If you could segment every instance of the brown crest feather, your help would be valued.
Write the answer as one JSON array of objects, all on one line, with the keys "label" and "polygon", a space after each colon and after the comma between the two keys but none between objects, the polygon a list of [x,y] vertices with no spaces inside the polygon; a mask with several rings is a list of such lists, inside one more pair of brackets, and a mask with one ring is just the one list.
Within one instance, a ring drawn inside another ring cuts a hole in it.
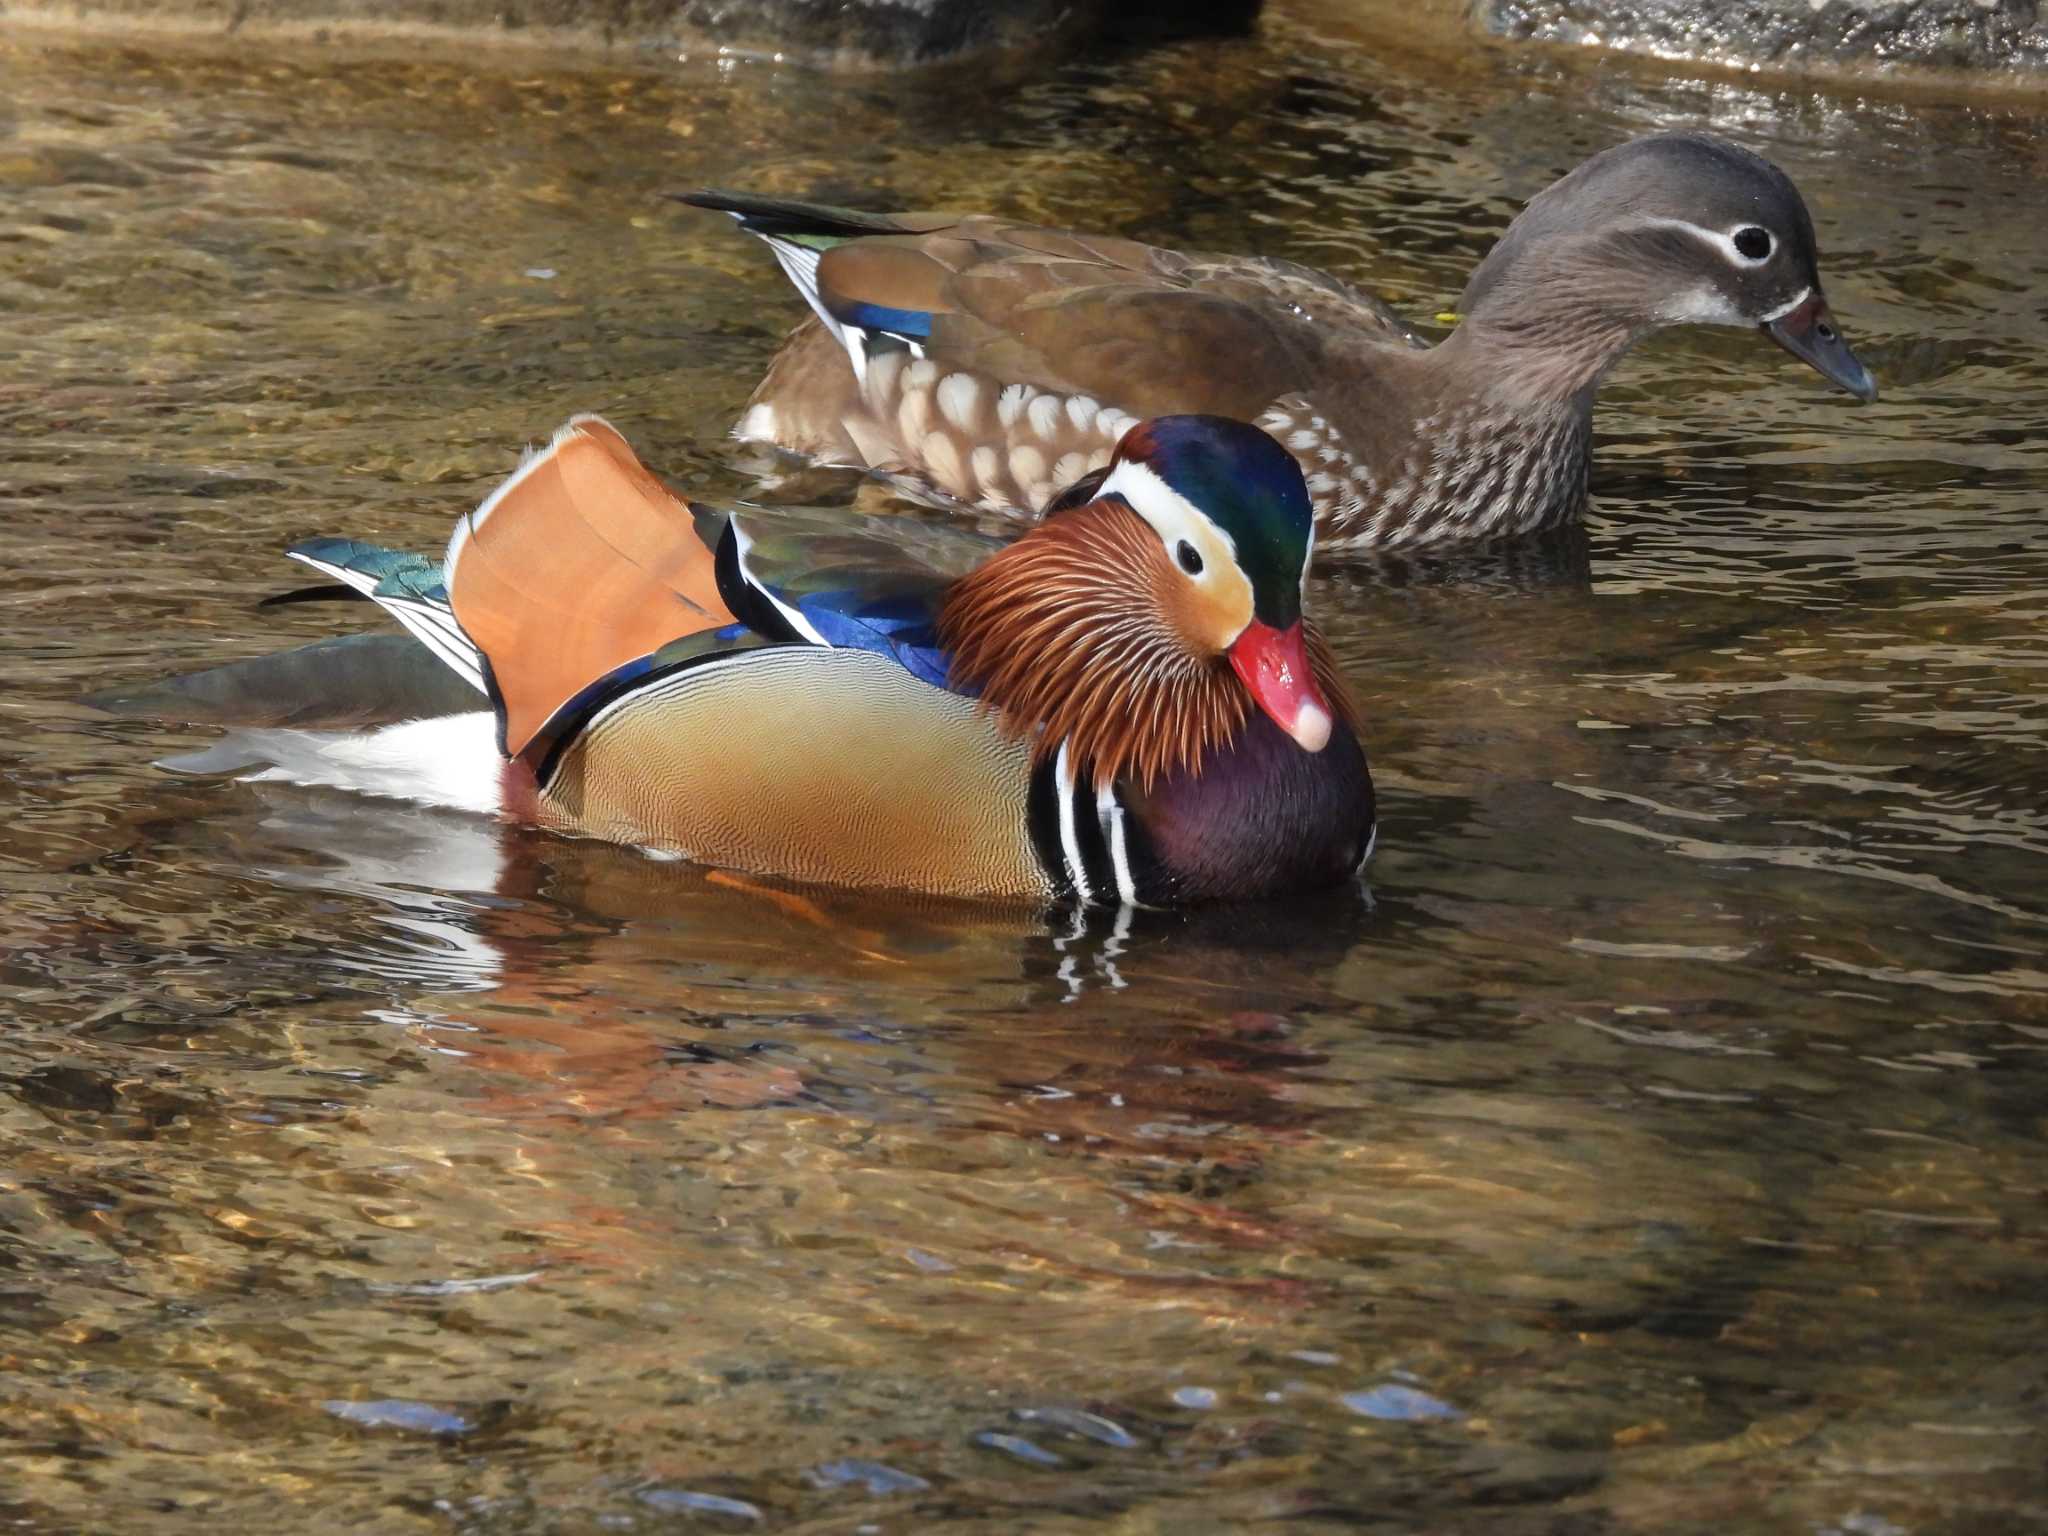
[{"label": "brown crest feather", "polygon": [[[1206,754],[1236,737],[1253,703],[1225,656],[1192,653],[1171,616],[1180,580],[1151,526],[1119,501],[1096,502],[1050,518],[953,585],[939,614],[940,635],[953,654],[954,684],[976,687],[1005,730],[1021,738],[1039,732],[1032,749],[1042,759],[1066,740],[1077,769],[1101,786],[1130,777],[1147,791],[1161,775],[1195,771]],[[1355,710],[1320,633],[1307,629],[1308,653],[1318,684],[1346,724],[1355,724]]]}]

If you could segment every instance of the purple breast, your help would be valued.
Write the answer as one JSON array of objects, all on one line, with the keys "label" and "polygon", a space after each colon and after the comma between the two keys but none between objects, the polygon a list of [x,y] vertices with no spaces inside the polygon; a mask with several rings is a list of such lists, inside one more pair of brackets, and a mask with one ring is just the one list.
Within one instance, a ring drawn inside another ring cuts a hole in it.
[{"label": "purple breast", "polygon": [[1306,753],[1263,715],[1255,713],[1234,741],[1205,759],[1198,774],[1176,774],[1158,782],[1149,795],[1126,789],[1124,797],[1139,835],[1132,857],[1142,895],[1177,902],[1253,898],[1327,886],[1349,878],[1361,862],[1375,823],[1374,794],[1364,754],[1351,730],[1340,722],[1322,752]]}]

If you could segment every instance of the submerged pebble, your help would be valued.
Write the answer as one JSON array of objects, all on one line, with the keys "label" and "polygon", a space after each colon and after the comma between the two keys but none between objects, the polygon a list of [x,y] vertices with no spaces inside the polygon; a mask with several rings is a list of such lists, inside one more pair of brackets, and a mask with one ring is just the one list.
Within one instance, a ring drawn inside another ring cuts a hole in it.
[{"label": "submerged pebble", "polygon": [[972,1438],[973,1443],[984,1448],[994,1450],[1030,1465],[1045,1468],[1064,1468],[1067,1464],[1063,1458],[1023,1437],[993,1430],[977,1432]]},{"label": "submerged pebble", "polygon": [[323,1409],[334,1416],[364,1427],[398,1429],[416,1433],[456,1436],[471,1431],[475,1426],[473,1422],[459,1415],[426,1403],[407,1400],[388,1399],[363,1401],[329,1400],[322,1403]]},{"label": "submerged pebble", "polygon": [[762,1517],[761,1510],[750,1503],[732,1498],[689,1490],[655,1488],[642,1490],[637,1496],[641,1503],[665,1512],[721,1515],[757,1523]]},{"label": "submerged pebble", "polygon": [[814,1466],[807,1475],[812,1482],[821,1487],[860,1486],[871,1494],[882,1495],[923,1491],[932,1486],[926,1479],[874,1461],[859,1459],[845,1459]]},{"label": "submerged pebble", "polygon": [[1389,1382],[1370,1389],[1344,1394],[1340,1400],[1354,1412],[1376,1419],[1414,1422],[1456,1420],[1465,1416],[1462,1411],[1418,1389]]},{"label": "submerged pebble", "polygon": [[543,1272],[538,1270],[515,1273],[460,1279],[407,1283],[372,1282],[367,1288],[374,1294],[430,1297],[444,1297],[486,1293],[525,1284],[540,1278]]},{"label": "submerged pebble", "polygon": [[1104,1416],[1064,1407],[1017,1409],[1015,1415],[1019,1420],[1042,1424],[1118,1449],[1136,1449],[1140,1443],[1119,1425]]},{"label": "submerged pebble", "polygon": [[1206,1410],[1214,1408],[1219,1400],[1219,1395],[1214,1389],[1198,1386],[1183,1386],[1175,1389],[1170,1395],[1171,1400],[1179,1407],[1196,1410]]}]

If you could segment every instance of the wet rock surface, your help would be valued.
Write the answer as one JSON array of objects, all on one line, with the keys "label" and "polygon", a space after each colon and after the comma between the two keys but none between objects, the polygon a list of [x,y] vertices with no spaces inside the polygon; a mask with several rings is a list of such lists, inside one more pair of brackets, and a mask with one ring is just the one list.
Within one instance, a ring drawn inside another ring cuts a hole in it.
[{"label": "wet rock surface", "polygon": [[[101,31],[172,32],[371,41],[429,36],[658,57],[715,53],[852,72],[880,72],[1002,57],[1040,64],[1093,48],[1249,32],[1260,23],[1265,0],[764,0],[0,0],[0,19],[67,23]],[[1286,8],[1394,43],[1450,55],[1470,52],[1484,40],[1600,47],[1677,61],[1862,78],[1891,76],[2038,87],[2048,82],[2048,4],[2041,0],[1296,0]]]},{"label": "wet rock surface", "polygon": [[2048,13],[2032,0],[1740,0],[1476,0],[1474,15],[1489,30],[1510,39],[1599,45],[1662,56],[1791,69],[1918,69],[2002,73],[2040,78],[2048,69]]},{"label": "wet rock surface", "polygon": [[1260,0],[1142,0],[1121,4],[1114,0],[686,0],[676,14],[689,28],[731,45],[798,53],[831,62],[888,66],[923,63],[1040,45],[1050,39],[1131,41],[1244,30],[1257,15]]},{"label": "wet rock surface", "polygon": [[887,70],[997,54],[1245,31],[1260,12],[1259,0],[986,0],[541,0],[20,0],[0,7],[0,16],[40,17],[102,27],[256,34],[295,33],[357,37],[408,36],[424,31],[510,39],[555,40],[647,52],[688,52],[712,48],[840,68]]}]

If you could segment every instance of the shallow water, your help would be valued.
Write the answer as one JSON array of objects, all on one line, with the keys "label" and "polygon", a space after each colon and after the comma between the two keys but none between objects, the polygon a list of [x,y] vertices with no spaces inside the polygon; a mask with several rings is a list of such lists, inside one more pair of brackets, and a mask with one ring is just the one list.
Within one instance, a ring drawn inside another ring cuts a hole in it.
[{"label": "shallow water", "polygon": [[[1334,1530],[2000,1532],[2048,1522],[2042,1153],[2048,1126],[2048,363],[2048,124],[2017,109],[1892,103],[1493,57],[1447,73],[1297,5],[1247,39],[1063,67],[1037,83],[963,76],[839,84],[760,66],[606,70],[515,59],[150,51],[0,32],[0,1052],[0,1515],[26,1530]],[[97,717],[67,702],[85,689],[282,647],[356,616],[252,606],[294,578],[275,552],[316,531],[425,547],[570,410],[601,409],[693,494],[749,488],[718,437],[796,305],[759,249],[657,194],[714,182],[884,205],[972,206],[1327,264],[1429,318],[1526,194],[1594,148],[1649,128],[1697,123],[1737,136],[1791,170],[1815,209],[1834,306],[1886,393],[1861,409],[1752,335],[1674,334],[1627,361],[1602,397],[1599,502],[1583,551],[1324,572],[1311,593],[1365,700],[1385,823],[1368,893],[1088,930],[758,885],[386,802],[168,778],[150,764],[207,733]]]}]

